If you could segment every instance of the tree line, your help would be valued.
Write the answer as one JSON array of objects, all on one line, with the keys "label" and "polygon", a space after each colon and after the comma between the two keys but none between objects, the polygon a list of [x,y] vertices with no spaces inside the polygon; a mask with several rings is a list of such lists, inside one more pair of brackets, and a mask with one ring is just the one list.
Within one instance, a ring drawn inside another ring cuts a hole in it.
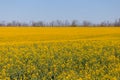
[{"label": "tree line", "polygon": [[13,26],[18,27],[16,26],[20,27],[24,26],[28,27],[26,26],[31,27],[48,27],[46,26],[51,27],[84,27],[88,26],[93,27],[108,27],[106,26],[111,27],[111,26],[114,27],[112,26],[116,27],[120,27],[120,18],[118,19],[113,22],[106,21],[96,24],[92,23],[89,21],[83,21],[81,24],[79,21],[75,20],[71,21],[65,20],[66,21],[59,20],[51,21],[51,22],[37,21],[38,22],[33,21],[28,23],[24,22],[13,21],[11,22],[0,22],[0,26],[3,27],[3,26],[8,27]]}]

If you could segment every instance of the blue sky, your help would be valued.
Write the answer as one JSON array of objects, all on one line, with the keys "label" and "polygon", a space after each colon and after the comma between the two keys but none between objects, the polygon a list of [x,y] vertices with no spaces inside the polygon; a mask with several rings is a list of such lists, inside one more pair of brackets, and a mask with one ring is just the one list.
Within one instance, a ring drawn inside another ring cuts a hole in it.
[{"label": "blue sky", "polygon": [[109,20],[110,21],[114,21],[116,19],[120,18],[120,9],[119,11],[120,5],[120,0],[0,0],[0,21],[11,21],[15,20],[23,22],[34,21],[40,21],[38,20],[46,21],[50,21],[59,19],[60,20],[75,20],[73,19],[80,21],[87,20],[96,23],[103,21]]}]

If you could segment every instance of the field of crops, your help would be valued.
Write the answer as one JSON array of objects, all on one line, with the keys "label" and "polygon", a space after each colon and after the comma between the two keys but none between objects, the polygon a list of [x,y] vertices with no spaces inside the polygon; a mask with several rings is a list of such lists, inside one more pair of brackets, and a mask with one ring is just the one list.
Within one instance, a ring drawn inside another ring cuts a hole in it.
[{"label": "field of crops", "polygon": [[8,27],[10,28],[0,28],[0,80],[120,80],[120,28],[28,28],[23,28],[25,27],[19,28],[14,28]]}]

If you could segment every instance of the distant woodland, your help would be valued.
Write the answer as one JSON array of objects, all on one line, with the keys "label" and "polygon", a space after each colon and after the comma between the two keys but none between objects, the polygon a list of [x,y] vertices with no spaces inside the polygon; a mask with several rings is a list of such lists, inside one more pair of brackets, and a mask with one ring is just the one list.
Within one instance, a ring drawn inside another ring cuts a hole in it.
[{"label": "distant woodland", "polygon": [[120,18],[114,21],[115,22],[104,21],[100,23],[91,23],[90,21],[86,21],[80,22],[76,20],[71,21],[65,20],[66,21],[59,20],[51,21],[51,22],[37,21],[38,22],[33,21],[29,22],[30,23],[15,21],[8,22],[2,21],[0,23],[0,27],[12,27],[10,26],[15,27],[120,27]]}]

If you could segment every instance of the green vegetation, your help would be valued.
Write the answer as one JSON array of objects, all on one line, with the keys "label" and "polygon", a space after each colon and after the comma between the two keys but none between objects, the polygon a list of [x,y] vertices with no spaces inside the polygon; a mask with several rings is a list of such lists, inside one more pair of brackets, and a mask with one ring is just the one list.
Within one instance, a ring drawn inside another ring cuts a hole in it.
[{"label": "green vegetation", "polygon": [[3,80],[119,80],[120,78],[120,41],[92,41],[87,40],[85,41],[74,41],[48,42],[44,42],[24,44],[5,45],[1,45],[0,48],[0,79]]}]

